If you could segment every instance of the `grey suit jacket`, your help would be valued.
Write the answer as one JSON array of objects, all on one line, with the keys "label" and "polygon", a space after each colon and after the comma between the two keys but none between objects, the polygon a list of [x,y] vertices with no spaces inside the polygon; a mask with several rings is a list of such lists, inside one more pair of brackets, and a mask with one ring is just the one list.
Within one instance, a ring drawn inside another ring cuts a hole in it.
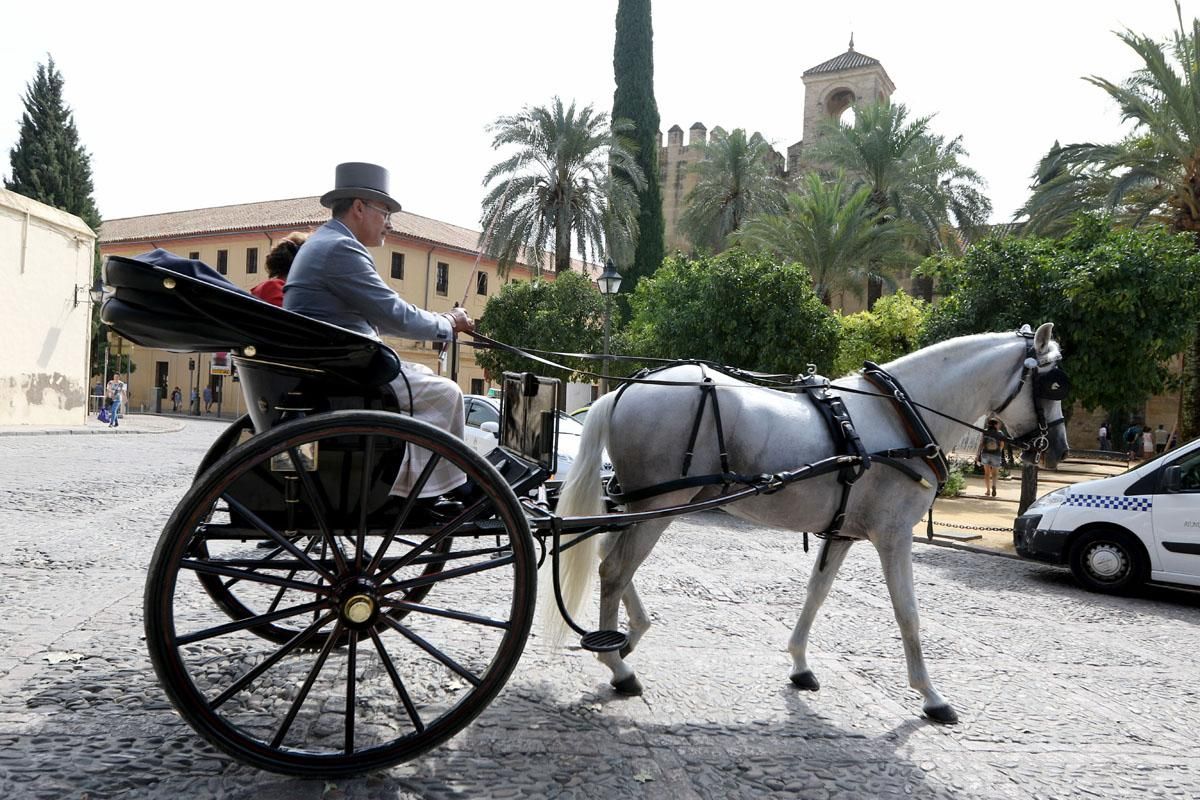
[{"label": "grey suit jacket", "polygon": [[448,341],[454,337],[451,325],[444,316],[418,308],[402,299],[380,276],[368,251],[339,220],[331,220],[312,234],[298,251],[289,273],[284,290],[284,308],[317,319],[374,337],[381,333],[421,340]]}]

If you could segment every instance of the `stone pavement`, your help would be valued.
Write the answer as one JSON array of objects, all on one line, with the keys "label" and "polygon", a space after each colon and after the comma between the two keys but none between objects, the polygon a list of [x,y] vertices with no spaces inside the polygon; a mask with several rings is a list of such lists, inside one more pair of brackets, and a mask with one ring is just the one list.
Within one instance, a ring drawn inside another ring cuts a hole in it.
[{"label": "stone pavement", "polygon": [[800,693],[788,683],[787,639],[801,607],[816,552],[804,554],[798,535],[760,529],[716,512],[677,521],[639,573],[639,590],[655,624],[631,659],[647,689],[642,698],[618,698],[606,687],[607,673],[588,653],[554,651],[536,630],[516,671],[492,707],[452,741],[408,764],[352,781],[301,780],[255,771],[212,749],[172,711],[148,664],[141,622],[142,581],[157,535],[220,424],[186,419],[178,431],[158,436],[0,436],[0,798],[466,798],[487,797],[672,798],[1192,798],[1200,796],[1200,702],[1195,642],[1200,623],[1200,595],[1154,588],[1138,599],[1086,594],[1061,569],[975,552],[916,544],[914,564],[925,650],[934,682],[960,712],[961,724],[942,728],[919,718],[920,697],[907,687],[900,643],[876,557],[866,544],[853,548],[813,632],[809,659],[823,686],[819,693]]}]

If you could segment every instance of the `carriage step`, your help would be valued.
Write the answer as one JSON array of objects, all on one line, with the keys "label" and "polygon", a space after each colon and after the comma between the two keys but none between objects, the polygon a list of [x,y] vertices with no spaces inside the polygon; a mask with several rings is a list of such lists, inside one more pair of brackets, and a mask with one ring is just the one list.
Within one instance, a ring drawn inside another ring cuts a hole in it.
[{"label": "carriage step", "polygon": [[610,652],[624,649],[628,644],[628,636],[620,631],[608,630],[598,630],[585,633],[581,639],[581,647],[591,652]]}]

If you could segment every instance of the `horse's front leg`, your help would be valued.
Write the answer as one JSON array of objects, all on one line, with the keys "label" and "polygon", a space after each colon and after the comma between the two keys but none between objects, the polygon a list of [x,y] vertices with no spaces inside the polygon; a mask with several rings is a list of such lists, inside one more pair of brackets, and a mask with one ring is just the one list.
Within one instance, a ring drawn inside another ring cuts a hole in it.
[{"label": "horse's front leg", "polygon": [[814,566],[809,581],[804,606],[789,642],[789,650],[793,658],[793,667],[790,677],[791,682],[802,689],[813,691],[820,689],[819,682],[808,667],[806,657],[808,638],[818,610],[828,595],[836,574],[848,552],[853,539],[822,539],[822,551],[818,556],[817,564],[824,562],[823,567]]},{"label": "horse's front leg", "polygon": [[634,671],[624,659],[649,626],[649,620],[631,583],[635,572],[651,551],[670,521],[663,520],[639,524],[608,539],[600,566],[600,605],[599,624],[601,630],[618,630],[619,608],[622,598],[632,596],[637,613],[630,609],[630,645],[619,652],[598,653],[597,658],[612,671],[611,684],[619,694],[641,695],[643,688]]},{"label": "horse's front leg", "polygon": [[959,721],[956,712],[932,685],[921,650],[919,617],[912,576],[912,539],[908,530],[871,537],[880,557],[894,612],[901,633],[909,676],[910,686],[920,692],[924,698],[923,712],[932,721],[951,725]]}]

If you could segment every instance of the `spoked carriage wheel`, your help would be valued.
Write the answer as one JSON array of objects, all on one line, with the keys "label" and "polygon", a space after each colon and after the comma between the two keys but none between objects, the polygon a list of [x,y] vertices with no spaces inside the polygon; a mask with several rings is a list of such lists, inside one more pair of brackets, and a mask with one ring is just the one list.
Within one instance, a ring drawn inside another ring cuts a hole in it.
[{"label": "spoked carriage wheel", "polygon": [[[198,578],[214,602],[232,619],[241,620],[255,616],[259,613],[242,601],[237,579],[213,574],[199,573]],[[197,468],[194,480],[198,481],[204,472],[234,448],[254,436],[254,426],[249,413],[236,418],[214,441]],[[285,620],[278,623],[266,623],[253,628],[256,634],[281,644],[286,643],[300,630]],[[410,589],[404,593],[404,600],[418,604],[432,588],[433,584],[425,584]],[[194,555],[202,558],[208,555],[208,542],[201,537],[193,541]],[[435,559],[425,562],[424,575],[430,575],[442,570],[445,561]],[[453,545],[453,537],[446,537],[433,548],[440,555],[444,555]],[[268,539],[261,539],[261,547],[276,550],[270,556],[287,555],[283,550]],[[324,635],[314,637],[303,646],[318,649],[323,645]],[[286,491],[283,482],[276,480],[276,492]],[[213,508],[214,514],[227,509],[218,504]],[[343,461],[343,470],[353,467],[350,461]],[[400,610],[398,616],[408,613]]]},{"label": "spoked carriage wheel", "polygon": [[[535,608],[535,555],[527,521],[514,494],[493,467],[457,439],[426,424],[386,412],[356,411],[324,414],[288,423],[239,445],[206,471],[180,502],[162,534],[151,563],[145,597],[145,624],[149,652],[159,679],[179,713],[210,742],[244,762],[268,770],[311,777],[352,775],[399,763],[447,740],[479,714],[502,688],[522,652]],[[431,482],[437,466],[448,464],[463,472],[479,487],[478,498],[449,513],[425,514],[407,501],[387,497],[393,477],[402,466],[416,476],[416,495]],[[236,582],[228,589],[250,615],[233,621],[213,603],[201,577]],[[427,602],[412,600],[412,591],[432,588]]]}]

